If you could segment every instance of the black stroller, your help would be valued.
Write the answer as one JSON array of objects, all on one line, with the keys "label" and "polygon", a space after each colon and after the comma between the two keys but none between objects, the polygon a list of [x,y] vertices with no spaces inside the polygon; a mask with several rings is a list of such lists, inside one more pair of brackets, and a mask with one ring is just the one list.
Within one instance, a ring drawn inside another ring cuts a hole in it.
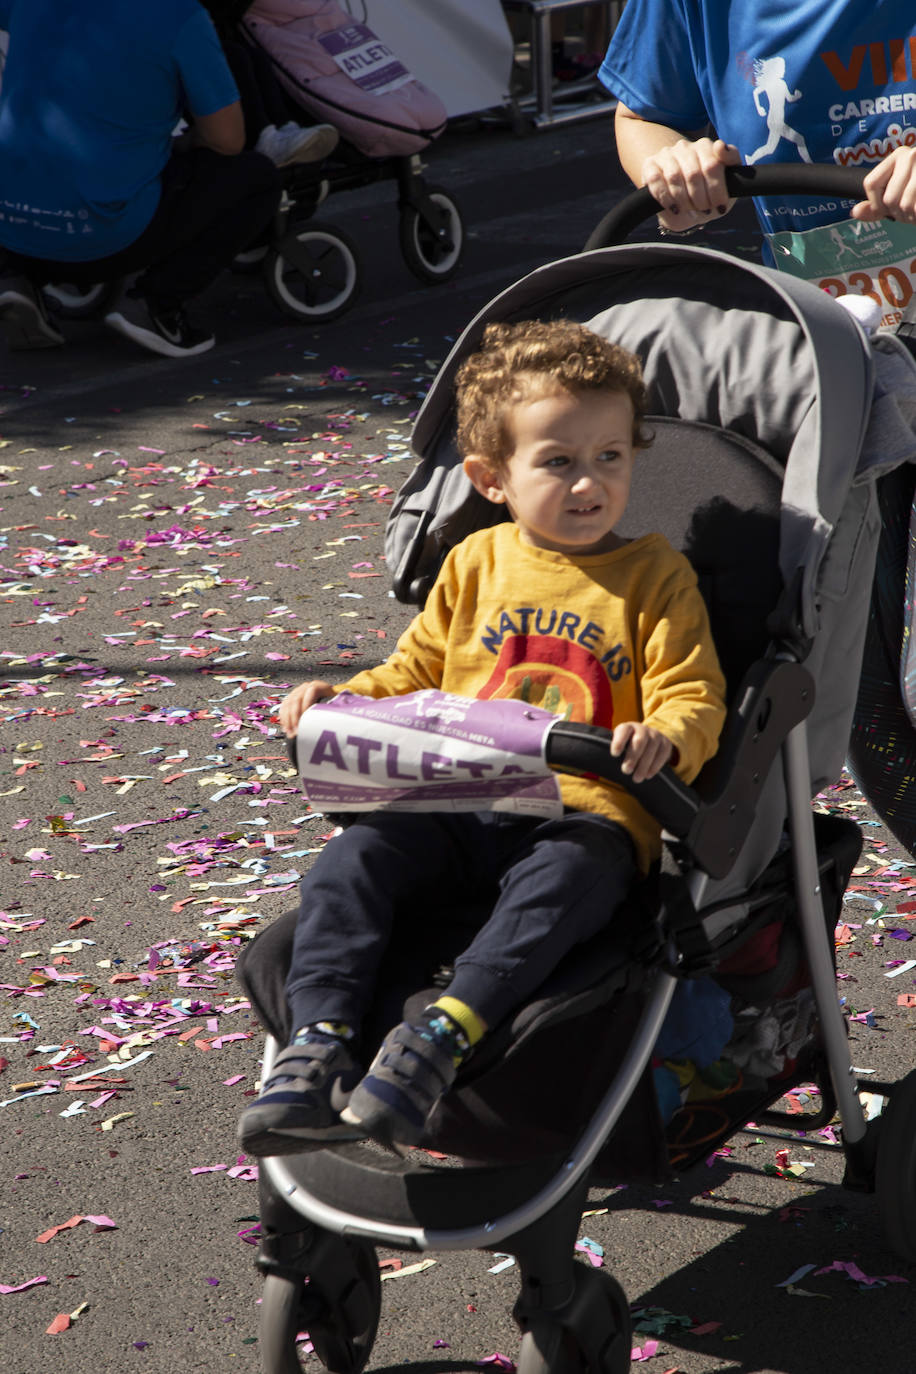
[{"label": "black stroller", "polygon": [[[817,288],[700,247],[644,243],[597,249],[542,267],[501,294],[464,330],[426,399],[413,433],[420,462],[395,501],[386,548],[399,598],[421,602],[448,547],[500,513],[469,489],[455,451],[451,378],[490,320],[565,316],[586,322],[641,356],[650,390],[655,443],[637,463],[623,535],[658,528],[697,569],[729,687],[729,718],[718,754],[691,790],[666,770],[637,793],[665,826],[665,859],[612,929],[572,952],[533,1001],[491,1034],[438,1108],[426,1144],[448,1157],[440,1162],[416,1151],[406,1159],[361,1143],[261,1161],[261,1270],[265,1276],[260,1341],[264,1374],[297,1370],[296,1333],[307,1328],[319,1358],[333,1374],[358,1374],[369,1359],[381,1310],[376,1244],[417,1251],[480,1248],[516,1256],[522,1282],[513,1314],[522,1332],[521,1374],[576,1370],[616,1374],[629,1368],[631,1343],[627,1298],[612,1275],[574,1260],[573,1248],[588,1186],[635,1179],[658,1181],[697,1162],[749,1120],[816,1130],[840,1111],[848,1187],[876,1192],[889,1243],[913,1259],[916,1212],[916,1071],[896,1084],[867,1084],[890,1105],[866,1126],[835,986],[833,931],[861,840],[853,822],[812,812],[811,797],[840,774],[855,701],[879,528],[875,484],[884,467],[916,459],[916,437],[893,405],[893,387],[916,387],[916,366],[899,340],[869,341],[854,319]],[[810,1026],[800,1048],[703,1113],[702,1101],[663,1124],[653,1088],[651,1057],[678,981],[711,975],[743,1010],[764,1013],[801,989],[809,996]],[[439,892],[402,915],[374,1011],[374,1035],[423,1006],[481,913],[445,910]],[[288,1031],[283,985],[296,913],[289,913],[257,936],[238,963],[241,980],[270,1036],[264,1070]],[[549,734],[548,759],[556,769],[614,777],[603,730],[558,721]],[[823,1093],[823,1110],[802,1120],[771,1109],[790,1088],[815,1081]],[[653,211],[644,194],[601,229],[611,239]],[[437,920],[423,919],[435,896]]]}]

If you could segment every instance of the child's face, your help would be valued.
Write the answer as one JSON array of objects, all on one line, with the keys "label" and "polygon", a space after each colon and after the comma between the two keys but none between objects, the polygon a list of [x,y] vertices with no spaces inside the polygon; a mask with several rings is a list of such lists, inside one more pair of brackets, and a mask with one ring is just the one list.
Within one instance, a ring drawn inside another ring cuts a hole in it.
[{"label": "child's face", "polygon": [[517,403],[507,416],[515,446],[505,465],[497,472],[481,457],[470,455],[465,461],[465,471],[476,488],[491,501],[507,504],[524,542],[540,548],[571,554],[599,554],[621,547],[624,541],[613,532],[628,502],[634,457],[632,403],[626,394],[589,391],[577,394],[560,389]]}]

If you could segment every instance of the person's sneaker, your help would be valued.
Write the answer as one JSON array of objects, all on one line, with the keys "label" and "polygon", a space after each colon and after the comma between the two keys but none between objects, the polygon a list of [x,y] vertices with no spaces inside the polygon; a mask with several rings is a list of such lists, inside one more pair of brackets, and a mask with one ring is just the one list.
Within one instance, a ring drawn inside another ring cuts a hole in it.
[{"label": "person's sneaker", "polygon": [[452,1037],[440,1039],[433,1035],[429,1026],[417,1026],[405,1022],[395,1027],[385,1038],[365,1077],[354,1088],[347,1106],[341,1114],[341,1121],[361,1126],[367,1135],[383,1144],[414,1145],[422,1138],[427,1120],[435,1106],[453,1084],[457,1071]]},{"label": "person's sneaker", "polygon": [[26,278],[17,276],[0,285],[0,318],[5,326],[10,350],[19,351],[60,346],[65,343],[64,337],[51,321],[42,293]]},{"label": "person's sneaker", "polygon": [[145,348],[162,356],[175,357],[193,356],[211,349],[215,342],[214,336],[193,326],[182,308],[167,310],[156,308],[142,296],[126,293],[111,312],[104,316],[106,325]]},{"label": "person's sneaker", "polygon": [[254,149],[271,159],[278,168],[295,163],[306,163],[320,161],[327,157],[339,141],[338,131],[331,125],[326,124],[304,127],[292,122],[279,127],[270,125],[262,129]]},{"label": "person's sneaker", "polygon": [[321,1035],[287,1047],[277,1056],[255,1102],[243,1111],[238,1124],[238,1141],[244,1152],[256,1156],[269,1156],[299,1152],[335,1141],[361,1139],[366,1135],[363,1129],[341,1121],[341,1113],[361,1073],[345,1040]]}]

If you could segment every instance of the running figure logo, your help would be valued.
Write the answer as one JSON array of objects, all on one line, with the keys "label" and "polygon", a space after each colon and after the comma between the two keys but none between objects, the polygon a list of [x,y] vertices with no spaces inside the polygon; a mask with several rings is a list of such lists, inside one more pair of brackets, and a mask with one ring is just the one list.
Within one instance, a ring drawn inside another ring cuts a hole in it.
[{"label": "running figure logo", "polygon": [[[746,165],[752,165],[760,159],[773,153],[783,139],[796,145],[802,162],[812,163],[804,137],[786,123],[786,104],[798,101],[802,96],[800,89],[790,92],[785,80],[785,59],[778,57],[755,60],[753,64],[753,96],[756,109],[760,117],[766,120],[768,135],[767,142],[746,157]],[[763,96],[767,99],[764,105]]]}]

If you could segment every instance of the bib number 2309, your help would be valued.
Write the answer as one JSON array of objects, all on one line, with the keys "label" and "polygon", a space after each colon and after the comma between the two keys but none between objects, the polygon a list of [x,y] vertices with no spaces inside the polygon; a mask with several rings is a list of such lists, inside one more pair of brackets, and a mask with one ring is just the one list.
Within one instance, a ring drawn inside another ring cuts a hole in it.
[{"label": "bib number 2309", "polygon": [[834,297],[850,294],[864,295],[874,300],[882,310],[881,329],[895,328],[916,290],[916,228],[887,221],[872,223],[849,220],[798,233],[784,232],[768,236],[776,264],[782,270],[811,281]]}]

